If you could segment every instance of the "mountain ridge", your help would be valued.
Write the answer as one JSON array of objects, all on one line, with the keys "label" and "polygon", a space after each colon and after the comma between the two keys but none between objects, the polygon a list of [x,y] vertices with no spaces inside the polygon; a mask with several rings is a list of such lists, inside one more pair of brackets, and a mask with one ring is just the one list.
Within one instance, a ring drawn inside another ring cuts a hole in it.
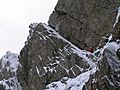
[{"label": "mountain ridge", "polygon": [[[1,77],[0,82],[0,90],[6,90],[8,89],[13,90],[120,90],[120,56],[118,51],[120,47],[120,35],[119,37],[120,31],[119,24],[120,24],[119,20],[120,12],[119,3],[114,0],[75,0],[77,1],[71,0],[59,0],[53,12],[50,16],[48,23],[48,25],[44,23],[34,23],[29,26],[30,30],[29,31],[29,35],[25,44],[19,55],[8,52],[0,61],[0,68],[1,72],[0,73]],[[88,51],[89,47],[93,49],[93,52]]]}]

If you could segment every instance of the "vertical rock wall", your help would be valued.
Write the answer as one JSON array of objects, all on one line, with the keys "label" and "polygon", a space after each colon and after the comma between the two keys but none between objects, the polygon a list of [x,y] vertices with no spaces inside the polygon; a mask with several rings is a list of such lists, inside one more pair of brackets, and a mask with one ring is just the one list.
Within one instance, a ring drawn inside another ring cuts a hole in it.
[{"label": "vertical rock wall", "polygon": [[58,0],[58,2],[55,8],[55,11],[53,11],[48,22],[50,26],[54,27],[62,36],[70,41],[79,47],[83,48],[92,47],[96,48],[97,45],[98,47],[99,41],[100,41],[102,36],[104,36],[109,33],[110,33],[113,28],[113,25],[115,21],[116,15],[116,10],[119,4],[118,0],[74,0]]}]

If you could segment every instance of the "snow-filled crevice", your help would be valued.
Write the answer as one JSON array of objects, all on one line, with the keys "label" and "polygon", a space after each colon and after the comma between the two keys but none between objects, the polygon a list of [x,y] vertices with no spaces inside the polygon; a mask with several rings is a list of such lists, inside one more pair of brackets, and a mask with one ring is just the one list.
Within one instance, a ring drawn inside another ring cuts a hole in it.
[{"label": "snow-filled crevice", "polygon": [[115,23],[113,25],[113,29],[115,27],[119,20],[120,14],[120,7],[118,7],[117,11],[118,9],[117,14],[117,15]]},{"label": "snow-filled crevice", "polygon": [[96,58],[98,58],[91,53],[84,50],[82,50],[77,47],[67,40],[60,35],[59,34],[58,32],[57,32],[52,28],[46,24],[42,23],[41,25],[46,29],[47,29],[47,30],[50,34],[50,36],[57,37],[55,38],[61,39],[65,42],[67,42],[71,48],[72,52],[76,53],[78,56],[82,58],[86,61],[87,61],[87,62],[90,66],[90,68],[92,68],[96,67],[96,65],[92,60],[92,58],[86,56],[86,55],[90,56],[90,55]]}]

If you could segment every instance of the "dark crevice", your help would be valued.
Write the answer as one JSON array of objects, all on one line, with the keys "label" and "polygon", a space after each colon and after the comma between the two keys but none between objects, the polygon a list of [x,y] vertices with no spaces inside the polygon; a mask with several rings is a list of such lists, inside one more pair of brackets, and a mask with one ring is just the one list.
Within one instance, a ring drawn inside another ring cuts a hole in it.
[{"label": "dark crevice", "polygon": [[66,14],[69,16],[73,19],[77,21],[82,24],[84,23],[73,16],[69,14]]},{"label": "dark crevice", "polygon": [[67,12],[55,10],[57,11],[54,11],[60,15],[67,15],[71,17],[73,19],[77,21],[82,24],[84,23],[73,16],[67,13]]},{"label": "dark crevice", "polygon": [[56,9],[56,13],[58,13],[60,15],[66,15],[67,13],[63,11],[57,10]]}]

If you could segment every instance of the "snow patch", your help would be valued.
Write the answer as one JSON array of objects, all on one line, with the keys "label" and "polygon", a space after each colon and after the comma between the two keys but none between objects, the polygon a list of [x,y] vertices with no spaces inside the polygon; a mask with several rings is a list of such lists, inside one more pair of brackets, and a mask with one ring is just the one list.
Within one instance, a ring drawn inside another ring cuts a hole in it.
[{"label": "snow patch", "polygon": [[73,78],[67,78],[69,79],[65,82],[67,83],[62,83],[61,81],[50,83],[52,84],[47,85],[45,90],[82,90],[86,82],[88,82],[88,81],[90,77],[90,75],[92,75],[96,72],[96,68],[94,68],[91,70],[81,74],[75,78],[71,79]]},{"label": "snow patch", "polygon": [[17,77],[13,77],[6,80],[6,79],[1,80],[0,82],[1,86],[2,84],[4,88],[5,86],[5,90],[23,90],[19,82],[18,81]]},{"label": "snow patch", "polygon": [[14,53],[12,53],[9,51],[5,53],[7,54],[2,57],[0,62],[1,62],[2,69],[3,68],[7,68],[7,70],[10,70],[12,72],[16,72],[16,71],[18,68],[18,66],[21,66],[18,59],[18,55]]},{"label": "snow patch", "polygon": [[[19,66],[21,67],[21,64],[19,63],[18,54],[12,53],[9,51],[5,53],[7,54],[5,55],[0,59],[0,63],[1,67],[0,66],[1,71],[0,69],[1,74],[2,74],[3,78],[7,78],[9,79],[3,79],[0,81],[0,85],[2,85],[5,89],[6,90],[22,90],[22,86],[21,88],[19,81],[18,83],[17,74],[16,72]],[[8,76],[6,76],[3,74],[2,73],[2,72],[4,72],[8,73]]]}]

